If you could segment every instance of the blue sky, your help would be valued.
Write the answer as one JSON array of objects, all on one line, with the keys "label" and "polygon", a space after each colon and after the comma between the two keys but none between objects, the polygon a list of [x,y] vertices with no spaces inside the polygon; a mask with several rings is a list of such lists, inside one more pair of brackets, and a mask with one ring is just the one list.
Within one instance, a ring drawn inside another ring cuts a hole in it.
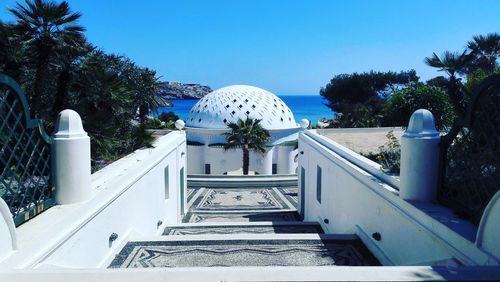
[{"label": "blue sky", "polygon": [[[436,71],[423,63],[424,57],[447,50],[461,50],[473,35],[500,31],[500,0],[447,0],[381,1],[369,0],[329,1],[235,0],[170,1],[92,0],[69,0],[72,9],[82,13],[81,24],[87,28],[86,35],[92,43],[108,52],[127,55],[139,64],[156,70],[163,80],[201,83],[216,88],[233,84],[251,84],[282,94],[316,94],[335,74],[368,71],[372,69],[381,71],[415,69],[424,80],[439,75]],[[13,19],[3,8],[0,12],[0,19],[5,22]],[[1,8],[14,6],[15,1],[2,0]]]}]

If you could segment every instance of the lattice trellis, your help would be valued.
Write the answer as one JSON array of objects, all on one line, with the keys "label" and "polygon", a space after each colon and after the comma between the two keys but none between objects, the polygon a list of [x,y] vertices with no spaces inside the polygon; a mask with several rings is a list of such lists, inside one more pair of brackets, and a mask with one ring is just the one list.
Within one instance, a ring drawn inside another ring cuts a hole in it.
[{"label": "lattice trellis", "polygon": [[442,142],[443,166],[442,182],[438,198],[441,203],[451,208],[461,216],[472,221],[473,223],[478,224],[485,208],[492,197],[500,188],[500,75],[496,75],[487,79],[480,85],[470,101],[465,117],[458,119],[449,134],[444,137]]},{"label": "lattice trellis", "polygon": [[31,120],[25,96],[19,86],[9,77],[0,73],[0,196],[7,203],[13,216],[16,227],[54,204],[52,179],[51,175],[50,146],[50,139],[43,129],[41,120]]}]

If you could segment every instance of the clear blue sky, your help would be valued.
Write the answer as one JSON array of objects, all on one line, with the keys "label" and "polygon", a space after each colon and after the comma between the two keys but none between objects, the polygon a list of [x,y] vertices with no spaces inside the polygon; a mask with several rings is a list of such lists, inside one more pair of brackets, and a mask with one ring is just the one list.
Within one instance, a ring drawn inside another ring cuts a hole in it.
[{"label": "clear blue sky", "polygon": [[[365,0],[323,1],[239,0],[166,1],[96,0],[69,0],[71,7],[83,14],[81,22],[87,29],[86,35],[93,44],[109,52],[127,55],[139,64],[156,70],[163,80],[200,83],[209,85],[214,88],[232,84],[252,84],[277,93],[317,93],[335,74],[378,70],[404,70],[414,68],[423,79],[434,77],[439,73],[423,64],[423,57],[447,50],[461,50],[473,35],[500,31],[500,0],[403,0],[385,1]],[[2,8],[0,19],[8,21],[13,18]],[[14,7],[14,0],[2,0],[2,7]]]}]

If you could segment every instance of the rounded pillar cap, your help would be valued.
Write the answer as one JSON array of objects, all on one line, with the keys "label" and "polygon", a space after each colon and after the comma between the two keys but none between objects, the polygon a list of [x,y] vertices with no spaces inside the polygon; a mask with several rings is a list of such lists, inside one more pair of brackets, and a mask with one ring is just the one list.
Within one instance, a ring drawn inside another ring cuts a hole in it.
[{"label": "rounded pillar cap", "polygon": [[180,130],[184,129],[185,125],[185,123],[182,119],[178,119],[175,123],[175,127],[179,130]]},{"label": "rounded pillar cap", "polygon": [[300,123],[301,128],[306,129],[309,127],[310,123],[310,121],[309,120],[304,118],[305,119],[301,119],[299,125]]},{"label": "rounded pillar cap", "polygon": [[67,109],[60,112],[56,121],[54,136],[56,138],[71,138],[88,137],[87,133],[83,129],[82,121],[78,113],[73,110]]},{"label": "rounded pillar cap", "polygon": [[409,123],[408,127],[404,133],[403,137],[415,138],[416,137],[439,137],[440,135],[438,131],[436,130],[435,121],[432,113],[425,109],[419,109],[414,112],[411,117]]}]

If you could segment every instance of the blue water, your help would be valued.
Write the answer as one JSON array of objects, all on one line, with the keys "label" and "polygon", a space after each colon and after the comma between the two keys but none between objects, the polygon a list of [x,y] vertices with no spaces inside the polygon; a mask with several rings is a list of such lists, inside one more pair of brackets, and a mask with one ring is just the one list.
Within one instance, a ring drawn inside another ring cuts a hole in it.
[{"label": "blue water", "polygon": [[[292,111],[297,122],[304,118],[308,119],[315,125],[320,118],[333,118],[333,113],[329,108],[324,105],[325,101],[321,96],[317,95],[278,95],[289,107]],[[190,110],[194,106],[198,100],[169,100],[175,105],[172,107],[163,107],[158,110],[159,113],[171,111],[177,114],[182,119],[186,120]]]}]

